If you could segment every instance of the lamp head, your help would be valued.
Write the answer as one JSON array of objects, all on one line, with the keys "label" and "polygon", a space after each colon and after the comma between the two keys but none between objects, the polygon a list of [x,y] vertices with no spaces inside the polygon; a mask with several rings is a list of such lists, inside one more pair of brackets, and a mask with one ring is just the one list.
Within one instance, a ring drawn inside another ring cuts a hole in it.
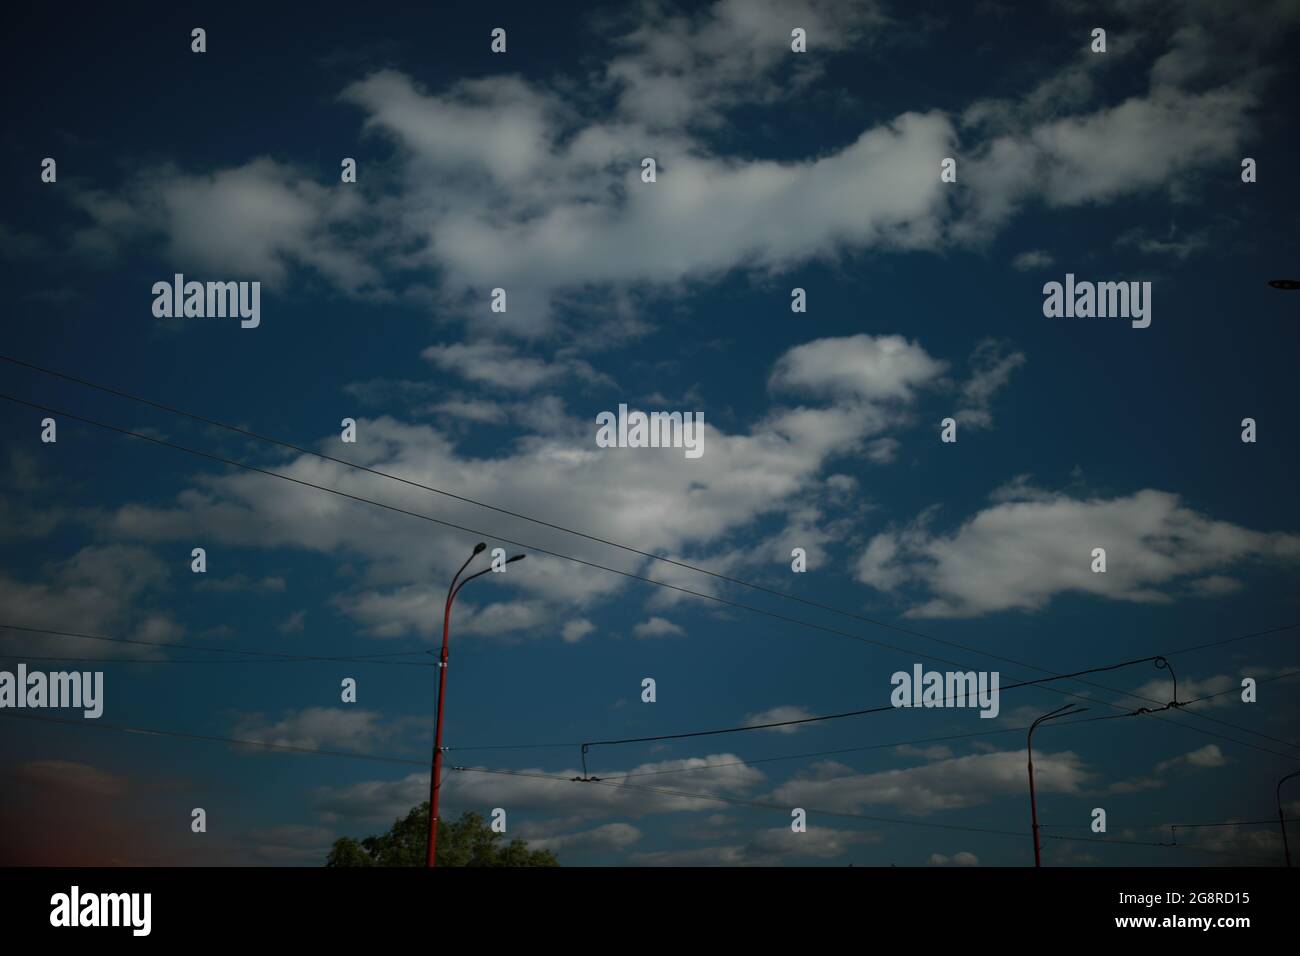
[{"label": "lamp head", "polygon": [[522,560],[527,556],[522,553],[513,556],[508,559],[506,563],[510,563]]},{"label": "lamp head", "polygon": [[473,554],[476,555],[480,553],[485,550],[487,546],[485,542],[480,542],[475,545],[473,550]]}]

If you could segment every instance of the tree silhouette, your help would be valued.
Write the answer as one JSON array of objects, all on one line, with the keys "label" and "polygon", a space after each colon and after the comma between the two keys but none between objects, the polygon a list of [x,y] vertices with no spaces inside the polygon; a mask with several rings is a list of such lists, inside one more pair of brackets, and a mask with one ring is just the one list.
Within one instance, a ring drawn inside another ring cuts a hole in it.
[{"label": "tree silhouette", "polygon": [[[437,865],[453,867],[485,866],[490,867],[531,867],[560,865],[554,854],[546,850],[530,850],[525,842],[518,838],[503,844],[500,834],[493,831],[480,814],[466,811],[456,822],[438,821]],[[377,866],[390,867],[416,867],[426,865],[429,813],[429,802],[425,801],[410,811],[405,818],[396,820],[387,833],[358,840],[344,836],[334,843],[325,865],[331,867]]]}]

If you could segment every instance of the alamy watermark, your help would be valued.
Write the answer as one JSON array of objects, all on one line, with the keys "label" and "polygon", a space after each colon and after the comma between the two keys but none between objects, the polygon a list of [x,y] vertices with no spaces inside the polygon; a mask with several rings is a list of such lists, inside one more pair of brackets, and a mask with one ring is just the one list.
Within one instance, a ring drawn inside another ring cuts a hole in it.
[{"label": "alamy watermark", "polygon": [[260,281],[216,282],[185,281],[183,274],[177,273],[172,282],[160,281],[153,283],[153,315],[158,318],[203,317],[239,317],[241,328],[256,328],[260,323]]},{"label": "alamy watermark", "polygon": [[1147,328],[1151,323],[1151,281],[1108,282],[1075,281],[1074,273],[1067,273],[1064,284],[1054,281],[1046,283],[1043,287],[1043,315],[1050,318],[1069,317],[1098,318],[1117,317],[1132,319],[1132,328]]},{"label": "alamy watermark", "polygon": [[68,893],[56,893],[51,898],[50,924],[54,927],[129,927],[136,937],[148,936],[151,931],[151,893],[82,893],[77,885],[73,885]]},{"label": "alamy watermark", "polygon": [[656,412],[628,411],[627,404],[619,404],[617,414],[605,410],[596,415],[597,430],[595,438],[597,446],[603,448],[683,448],[686,459],[697,459],[703,455],[704,417],[702,412]]},{"label": "alamy watermark", "polygon": [[999,672],[923,672],[923,666],[917,663],[911,673],[900,671],[891,675],[891,683],[894,687],[890,699],[892,706],[898,708],[921,707],[979,707],[981,718],[996,718],[1000,711]]},{"label": "alamy watermark", "polygon": [[0,708],[25,708],[82,709],[84,718],[98,719],[103,714],[103,672],[56,672],[28,671],[26,663],[19,663],[15,672],[0,669]]}]

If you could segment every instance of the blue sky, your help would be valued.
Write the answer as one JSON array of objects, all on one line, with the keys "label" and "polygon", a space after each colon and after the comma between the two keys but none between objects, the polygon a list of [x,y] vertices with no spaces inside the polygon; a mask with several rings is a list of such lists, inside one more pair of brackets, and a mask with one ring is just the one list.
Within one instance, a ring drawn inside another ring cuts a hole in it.
[{"label": "blue sky", "polygon": [[[476,541],[506,538],[901,647],[901,653],[541,555],[471,583],[455,609],[446,735],[454,765],[574,777],[581,741],[671,734],[887,704],[891,674],[935,654],[1013,680],[1094,667],[1295,624],[1300,515],[1295,492],[1296,299],[1266,282],[1295,275],[1294,128],[1277,104],[1296,79],[1287,57],[1300,6],[1278,1],[1238,19],[1211,3],[982,4],[972,9],[805,0],[799,3],[629,4],[595,14],[550,5],[387,12],[342,7],[304,18],[248,4],[206,13],[28,13],[4,39],[9,102],[0,257],[9,302],[5,354],[506,509],[1024,664],[1013,665],[751,590],[4,364],[2,392],[482,531],[468,534],[63,419],[54,445],[40,442],[40,411],[0,402],[0,623],[137,640],[325,656],[423,652],[434,646],[446,583]],[[507,809],[509,833],[554,849],[566,865],[1023,865],[1030,857],[1023,732],[1012,730],[1071,699],[1037,687],[1007,692],[996,721],[964,709],[908,710],[767,731],[592,749],[598,776],[673,771],[628,782],[722,796],[727,802],[501,774],[452,772],[443,788],[446,813]],[[3,762],[10,862],[319,864],[336,836],[375,833],[428,795],[422,768],[10,719]],[[1182,700],[1261,681],[1255,704],[1230,691],[1182,712],[1040,731],[1035,747],[1041,816],[1054,833],[1113,842],[1047,841],[1050,864],[1169,865],[1272,861],[1281,854],[1273,827],[1201,830],[1198,848],[1163,849],[1161,824],[1270,819],[1274,781],[1295,766],[1295,630],[1172,657]],[[308,662],[165,663],[224,654],[5,631],[6,668],[39,655],[107,656],[104,723],[425,761],[431,744],[432,668]],[[619,407],[704,412],[706,450],[596,448],[595,415]],[[196,280],[261,282],[261,321],[153,317],[151,286],[180,272]],[[1043,317],[1043,284],[1079,280],[1151,282],[1152,320]],[[1091,717],[1137,705],[1121,691],[1168,699],[1166,674],[1145,664],[1099,677]],[[790,833],[788,807],[809,808],[809,832]],[[984,736],[899,747],[879,744],[976,733]],[[208,833],[190,834],[191,808],[207,809]],[[191,548],[207,549],[207,574],[190,573]],[[358,679],[357,703],[339,701],[342,678]],[[489,52],[492,28],[507,29],[507,53]],[[1089,832],[1092,808],[1107,809],[1107,833]],[[342,418],[358,421],[357,444],[339,441]],[[192,27],[207,29],[207,53],[190,52]],[[1107,549],[1107,574],[1088,570],[1094,547]],[[339,182],[343,157],[357,160],[358,182]],[[790,51],[792,28],[807,29],[808,53]],[[957,159],[957,182],[939,181],[943,158]],[[640,181],[642,158],[657,159],[657,182]],[[1107,29],[1106,53],[1088,49],[1094,27]],[[952,416],[959,440],[940,442],[940,420]],[[1257,160],[1258,182],[1242,183],[1242,158]],[[790,571],[794,547],[808,551],[807,573]],[[508,290],[505,314],[488,308],[495,287]],[[656,679],[657,702],[640,701],[642,678]],[[40,181],[44,157],[57,159],[57,182]]]}]

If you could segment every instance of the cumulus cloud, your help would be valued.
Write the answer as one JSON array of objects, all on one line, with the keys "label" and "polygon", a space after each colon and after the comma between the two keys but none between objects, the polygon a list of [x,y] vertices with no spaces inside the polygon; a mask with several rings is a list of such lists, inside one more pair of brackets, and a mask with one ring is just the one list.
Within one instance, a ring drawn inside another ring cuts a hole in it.
[{"label": "cumulus cloud", "polygon": [[790,349],[777,361],[770,378],[771,387],[777,391],[789,391],[822,397],[858,399],[871,402],[908,401],[918,388],[931,383],[946,370],[946,364],[934,359],[916,343],[897,335],[877,336],[858,334],[848,337],[819,339]]},{"label": "cumulus cloud", "polygon": [[[15,625],[146,641],[176,641],[184,632],[168,612],[156,609],[155,605],[167,591],[169,568],[148,549],[131,544],[86,545],[67,559],[47,564],[39,581],[25,581],[0,573],[0,607],[4,607],[7,621]],[[156,657],[159,651],[144,645],[100,641],[61,635],[45,635],[9,629],[0,633],[0,650],[24,655]]]},{"label": "cumulus cloud", "polygon": [[[383,417],[358,419],[358,441],[348,457],[362,465],[489,502],[508,502],[510,509],[611,540],[634,542],[642,550],[702,561],[723,571],[787,560],[793,543],[807,549],[812,566],[847,528],[835,528],[820,503],[852,503],[852,480],[822,474],[829,459],[863,452],[867,441],[907,426],[907,408],[919,388],[936,387],[943,362],[902,337],[858,335],[795,347],[777,362],[772,388],[816,392],[823,400],[817,407],[776,404],[747,428],[730,431],[705,423],[705,456],[689,461],[673,449],[596,449],[593,418],[570,416],[556,403],[502,453],[473,458],[444,430]],[[306,550],[358,561],[365,571],[355,586],[336,597],[334,605],[376,637],[434,636],[445,594],[428,582],[447,578],[447,555],[466,554],[467,537],[445,527],[254,474],[205,476],[166,505],[125,504],[103,520],[105,530],[127,540],[184,541],[196,535],[229,545]],[[385,482],[343,465],[302,455],[275,465],[281,474],[464,526],[481,527],[529,544],[700,591],[715,586],[698,576],[542,527],[405,485]],[[562,559],[534,553],[526,563],[469,588],[457,604],[457,630],[481,635],[555,632],[574,610],[610,599],[626,586],[618,575],[582,573]],[[736,547],[732,540],[758,522],[784,514],[785,526],[751,548]],[[643,634],[663,634],[665,625],[646,622]],[[843,364],[844,355],[865,361],[865,370]]]},{"label": "cumulus cloud", "polygon": [[1015,256],[1012,261],[1012,267],[1018,271],[1028,271],[1050,267],[1055,261],[1054,257],[1049,253],[1043,250],[1028,250]]},{"label": "cumulus cloud", "polygon": [[953,865],[958,866],[979,866],[978,856],[968,851],[960,851],[951,856],[935,853],[930,856],[928,861],[930,865],[939,866]]},{"label": "cumulus cloud", "polygon": [[1179,767],[1187,767],[1197,769],[1207,769],[1225,766],[1229,761],[1216,744],[1211,743],[1180,756],[1159,762],[1155,768],[1155,773],[1163,773],[1171,769]]},{"label": "cumulus cloud", "polygon": [[685,632],[681,627],[664,618],[655,616],[639,623],[632,629],[637,637],[647,638],[652,637],[684,636]]},{"label": "cumulus cloud", "polygon": [[562,629],[562,638],[565,643],[577,643],[590,634],[595,630],[595,625],[590,621],[584,618],[578,618],[566,622]]},{"label": "cumulus cloud", "polygon": [[528,840],[530,848],[548,850],[558,853],[572,853],[577,854],[623,850],[641,840],[643,834],[638,828],[630,824],[617,822],[600,826],[587,830]]},{"label": "cumulus cloud", "polygon": [[238,738],[289,747],[316,749],[342,748],[363,753],[393,735],[394,727],[383,723],[382,715],[375,711],[344,708],[309,707],[299,711],[289,712],[277,720],[270,720],[261,714],[248,714],[238,717],[231,734]]},{"label": "cumulus cloud", "polygon": [[[755,713],[748,714],[744,719],[744,726],[758,726],[771,723],[806,719],[814,715],[803,707],[791,705],[782,705]],[[805,725],[790,725],[778,727],[768,728],[770,732],[786,734],[791,734],[803,729]]]},{"label": "cumulus cloud", "polygon": [[[592,764],[592,775],[602,778],[602,783],[576,783],[571,779],[582,775],[580,769],[548,770],[527,767],[510,776],[478,771],[474,768],[451,773],[443,783],[443,800],[469,806],[503,806],[565,814],[638,817],[656,813],[674,813],[717,809],[719,802],[703,797],[681,797],[620,785],[620,778],[625,774],[691,769],[692,788],[709,794],[741,795],[763,782],[765,776],[732,754],[724,753],[700,757],[645,763],[624,771],[613,771]],[[428,797],[429,774],[415,773],[396,781],[367,781],[342,787],[324,787],[315,792],[315,806],[327,821],[342,819],[393,819]]]},{"label": "cumulus cloud", "polygon": [[[1293,561],[1300,557],[1300,536],[1277,532],[1258,532],[1204,516],[1185,506],[1177,494],[1149,489],[1118,498],[1075,498],[1063,493],[1048,493],[1023,484],[1000,490],[997,503],[974,515],[948,534],[929,530],[930,513],[909,526],[872,537],[858,561],[857,580],[887,592],[910,582],[931,596],[907,612],[912,617],[970,617],[1009,609],[1039,610],[1061,592],[1079,592],[1118,601],[1149,603],[1170,601],[1169,589],[1208,573],[1250,560]],[[1091,552],[1096,546],[1107,549],[1107,573],[1091,572]]]},{"label": "cumulus cloud", "polygon": [[985,339],[978,344],[970,359],[971,375],[960,387],[961,405],[954,416],[957,422],[971,428],[987,428],[992,426],[991,404],[996,393],[1006,386],[1013,371],[1025,363],[1026,359],[1024,353],[1010,348],[1005,344],[992,339]]},{"label": "cumulus cloud", "polygon": [[650,866],[765,866],[833,860],[842,857],[855,847],[879,842],[879,835],[868,831],[841,830],[810,825],[805,832],[795,833],[787,826],[758,831],[747,843],[634,853],[630,858],[633,863]]},{"label": "cumulus cloud", "polygon": [[343,236],[349,223],[361,215],[364,204],[357,192],[320,187],[304,171],[267,158],[256,158],[244,164],[207,174],[190,174],[171,167],[152,169],[127,185],[124,195],[90,190],[74,193],[75,201],[93,222],[74,238],[80,248],[97,255],[117,253],[123,242],[145,236],[161,235],[178,269],[215,272],[223,279],[252,278],[273,286],[283,284],[290,266],[303,266],[325,274],[346,291],[358,293],[379,283],[379,274]]},{"label": "cumulus cloud", "polygon": [[609,378],[596,372],[587,362],[575,359],[548,362],[538,358],[524,355],[509,346],[500,343],[479,342],[427,347],[421,355],[442,371],[456,374],[468,380],[494,388],[525,391],[571,376],[590,382],[610,383]]},{"label": "cumulus cloud", "polygon": [[[860,774],[841,764],[829,761],[814,764],[812,768],[774,789],[771,797],[777,802],[839,812],[855,812],[871,806],[891,806],[909,814],[922,815],[983,804],[998,796],[1023,791],[1026,759],[1025,751],[999,751],[935,761],[921,766]],[[1076,793],[1093,776],[1074,752],[1035,754],[1035,781],[1040,793]]]},{"label": "cumulus cloud", "polygon": [[[1260,67],[1298,18],[1294,4],[1272,2],[1247,21],[1202,2],[1168,5],[1128,0],[1109,11],[1111,50],[1104,58],[1080,52],[1012,99],[973,101],[956,115],[936,110],[882,116],[830,152],[793,158],[726,155],[709,136],[738,107],[769,107],[809,93],[831,57],[864,51],[896,34],[882,5],[831,0],[723,0],[699,11],[653,1],[591,19],[606,59],[578,74],[528,79],[513,75],[487,76],[426,90],[408,73],[388,68],[346,81],[339,99],[357,111],[362,129],[396,146],[395,170],[381,189],[364,182],[345,190],[315,184],[305,171],[263,156],[209,172],[153,168],[115,189],[69,191],[91,223],[75,237],[79,247],[101,255],[135,239],[160,236],[177,262],[280,282],[292,266],[314,270],[347,294],[413,298],[463,316],[481,313],[490,288],[509,289],[510,311],[494,316],[493,331],[590,341],[573,306],[575,293],[613,303],[742,270],[765,275],[850,249],[931,250],[984,239],[1030,202],[1075,206],[1179,187],[1187,178],[1239,156],[1271,72]],[[1103,101],[1106,71],[1147,47],[1154,47],[1147,88],[1118,101]],[[960,198],[938,181],[936,163],[946,156],[962,156]],[[789,56],[789,24],[802,24],[819,56]],[[641,183],[640,162],[651,153],[660,165],[657,183]],[[624,315],[595,320],[604,330],[636,334]]]}]

